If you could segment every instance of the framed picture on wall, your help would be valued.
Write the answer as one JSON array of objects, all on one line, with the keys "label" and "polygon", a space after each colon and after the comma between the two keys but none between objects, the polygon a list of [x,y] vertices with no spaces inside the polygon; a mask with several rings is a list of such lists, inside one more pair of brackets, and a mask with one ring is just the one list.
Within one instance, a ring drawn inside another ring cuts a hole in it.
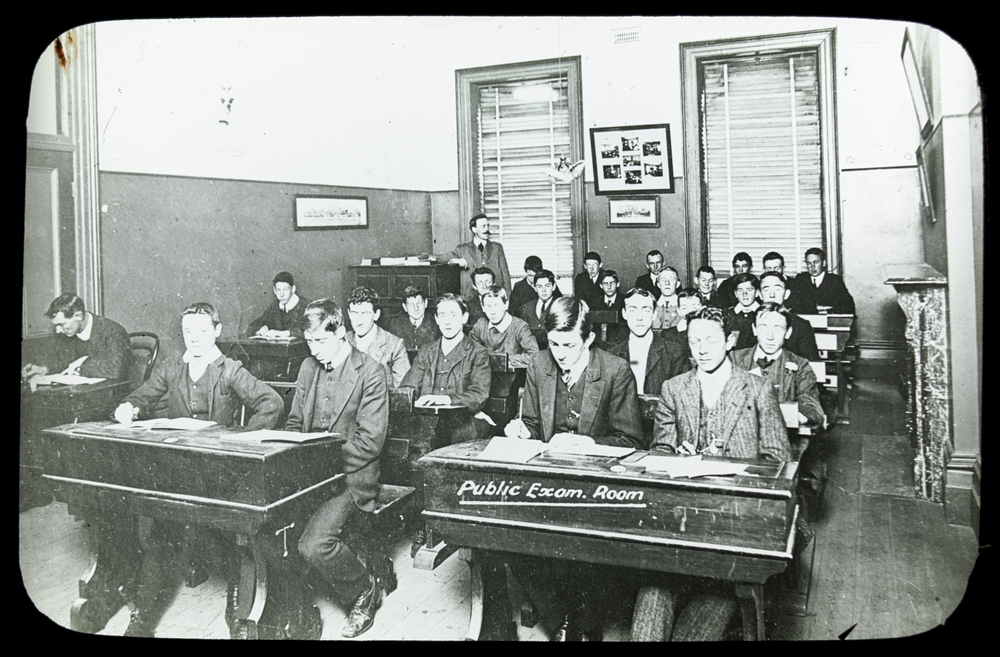
[{"label": "framed picture on wall", "polygon": [[599,195],[630,195],[652,193],[674,193],[669,123],[648,125],[596,128],[590,128],[592,154],[594,165],[595,193]]},{"label": "framed picture on wall", "polygon": [[658,197],[630,198],[615,198],[609,199],[609,208],[608,227],[635,227],[658,228],[660,224],[658,212]]},{"label": "framed picture on wall", "polygon": [[295,210],[293,220],[295,230],[318,230],[348,228],[368,228],[368,218],[367,197],[333,196],[312,196],[304,195],[295,197]]}]

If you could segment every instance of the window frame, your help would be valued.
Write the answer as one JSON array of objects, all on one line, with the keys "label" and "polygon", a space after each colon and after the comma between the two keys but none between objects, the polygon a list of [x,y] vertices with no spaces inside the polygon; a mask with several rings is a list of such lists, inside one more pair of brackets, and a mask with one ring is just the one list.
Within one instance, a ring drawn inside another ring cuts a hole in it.
[{"label": "window frame", "polygon": [[[839,170],[837,152],[836,99],[835,28],[805,32],[687,43],[680,43],[682,122],[683,128],[685,228],[687,243],[687,271],[693,271],[708,259],[708,219],[705,213],[707,192],[702,183],[702,153],[701,149],[699,67],[704,60],[797,50],[812,49],[816,50],[819,91],[821,190],[823,237],[829,271],[843,274],[842,251],[842,233],[839,196]],[[787,262],[804,258],[803,254],[783,254]]]},{"label": "window frame", "polygon": [[[561,75],[566,75],[570,124],[570,163],[584,160],[583,110],[581,76],[581,56],[560,58],[456,70],[456,92],[457,148],[459,183],[459,202],[461,242],[472,238],[466,220],[480,211],[477,201],[476,186],[478,142],[476,121],[480,86],[519,82]],[[582,254],[586,241],[585,176],[580,176],[569,183],[571,207],[573,262]],[[522,263],[508,263],[514,280],[520,277]]]}]

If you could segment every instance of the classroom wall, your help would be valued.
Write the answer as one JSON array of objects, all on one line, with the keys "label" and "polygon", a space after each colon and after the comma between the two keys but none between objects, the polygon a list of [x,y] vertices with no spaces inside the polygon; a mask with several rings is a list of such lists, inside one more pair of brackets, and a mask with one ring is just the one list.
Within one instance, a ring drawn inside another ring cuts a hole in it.
[{"label": "classroom wall", "polygon": [[[220,311],[224,336],[234,336],[274,300],[271,280],[278,271],[289,270],[295,277],[297,290],[312,300],[326,295],[342,300],[345,266],[359,264],[362,257],[405,254],[430,249],[431,202],[428,193],[393,190],[102,172],[100,176],[105,313],[131,331],[148,330],[159,334],[168,355],[184,348],[180,335],[180,311],[192,302],[209,301]],[[293,231],[294,198],[298,194],[368,196],[369,228]]]},{"label": "classroom wall", "polygon": [[[454,73],[456,69],[581,55],[587,191],[586,224],[588,249],[596,249],[628,284],[643,271],[643,255],[654,246],[664,252],[667,263],[684,268],[684,227],[700,219],[683,215],[683,179],[676,179],[677,193],[660,197],[661,229],[607,228],[607,198],[593,195],[589,127],[666,122],[673,125],[673,170],[683,172],[679,47],[684,42],[753,36],[836,27],[838,185],[843,223],[843,275],[859,306],[857,340],[873,344],[902,343],[901,318],[892,289],[881,284],[881,265],[921,251],[924,239],[918,216],[914,152],[920,138],[899,56],[904,24],[886,21],[774,18],[547,17],[543,18],[350,18],[112,23],[98,25],[100,170],[258,180],[430,191],[432,250],[439,251],[469,237],[465,218],[457,215],[457,175]],[[640,42],[614,45],[614,28],[640,27]],[[803,254],[785,254],[795,270]],[[232,98],[228,111],[220,101]]]}]

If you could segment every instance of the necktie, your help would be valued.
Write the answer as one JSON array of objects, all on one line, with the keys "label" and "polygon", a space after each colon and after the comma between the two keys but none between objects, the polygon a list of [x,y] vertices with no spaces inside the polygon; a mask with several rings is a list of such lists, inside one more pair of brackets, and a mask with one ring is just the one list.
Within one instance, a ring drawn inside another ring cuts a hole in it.
[{"label": "necktie", "polygon": [[766,358],[760,358],[756,360],[756,365],[760,368],[762,372],[766,372],[775,361],[774,360],[770,360]]},{"label": "necktie", "polygon": [[481,243],[478,246],[480,253],[482,256],[484,254],[485,246],[485,244]]},{"label": "necktie", "polygon": [[562,382],[569,387],[572,374],[570,370],[564,370],[561,375]]},{"label": "necktie", "polygon": [[606,297],[605,299],[606,305],[611,306],[614,304],[614,298],[612,297]]},{"label": "necktie", "polygon": [[812,278],[812,280],[814,287],[818,287],[818,279],[816,278]]}]

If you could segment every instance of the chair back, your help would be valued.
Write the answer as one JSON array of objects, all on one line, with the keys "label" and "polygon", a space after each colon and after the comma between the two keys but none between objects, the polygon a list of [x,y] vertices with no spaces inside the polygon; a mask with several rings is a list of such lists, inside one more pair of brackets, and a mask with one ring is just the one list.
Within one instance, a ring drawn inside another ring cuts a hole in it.
[{"label": "chair back", "polygon": [[149,332],[135,332],[128,335],[132,353],[132,361],[129,371],[129,378],[136,387],[142,385],[150,376],[159,351],[159,339],[156,334]]}]

